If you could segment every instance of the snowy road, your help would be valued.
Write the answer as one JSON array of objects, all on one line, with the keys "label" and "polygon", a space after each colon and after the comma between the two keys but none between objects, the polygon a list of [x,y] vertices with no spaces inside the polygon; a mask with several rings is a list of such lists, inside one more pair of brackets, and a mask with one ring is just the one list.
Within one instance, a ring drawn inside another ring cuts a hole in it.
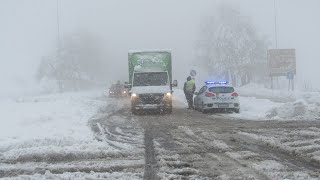
[{"label": "snowy road", "polygon": [[152,164],[153,167],[157,167],[156,172],[153,168],[152,173],[156,173],[162,179],[178,178],[211,179],[278,179],[319,179],[319,158],[313,154],[319,154],[320,126],[320,122],[299,122],[247,121],[229,118],[218,115],[207,115],[182,109],[176,109],[173,115],[165,116],[145,116],[137,117],[145,129],[149,129],[150,135],[153,139],[154,149],[148,151],[155,151],[155,157],[146,157],[146,159],[157,159],[156,163]]},{"label": "snowy road", "polygon": [[[185,104],[177,99],[172,115],[147,114],[134,116],[130,113],[129,99],[111,99],[103,97],[94,98],[90,98],[89,105],[107,101],[106,106],[102,106],[85,124],[85,128],[89,129],[92,135],[75,141],[80,135],[76,134],[73,138],[62,137],[58,139],[54,136],[45,138],[18,142],[0,146],[0,178],[21,179],[154,179],[320,179],[320,121],[305,121],[251,120],[243,120],[241,115],[223,113],[219,114],[203,114],[199,112],[186,109]],[[83,131],[79,124],[78,129]]]},{"label": "snowy road", "polygon": [[[125,104],[123,108],[99,120],[108,131],[104,133],[109,142],[111,138],[115,142],[119,142],[119,135],[115,139],[109,134],[118,134],[113,131],[119,127],[130,140],[124,142],[131,145],[140,147],[144,143],[144,170],[142,171],[144,179],[178,179],[182,178],[197,179],[314,179],[320,179],[320,122],[314,121],[257,121],[237,119],[226,114],[204,114],[183,108],[175,108],[172,115],[164,115],[150,114],[135,116],[130,113],[130,109],[128,103],[122,103]],[[139,152],[131,157],[142,158]],[[137,166],[132,168],[138,169],[142,166]],[[139,142],[139,139],[144,139],[144,142]],[[137,136],[137,140],[131,139]],[[140,138],[143,134],[144,138]]]}]

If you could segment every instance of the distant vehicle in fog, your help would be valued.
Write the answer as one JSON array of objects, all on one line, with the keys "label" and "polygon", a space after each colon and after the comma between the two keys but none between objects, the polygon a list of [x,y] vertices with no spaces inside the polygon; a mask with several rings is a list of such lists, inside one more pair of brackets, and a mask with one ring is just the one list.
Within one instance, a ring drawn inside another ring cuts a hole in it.
[{"label": "distant vehicle in fog", "polygon": [[109,89],[109,97],[117,97],[115,98],[123,97],[127,97],[128,95],[128,90],[125,86],[125,85],[118,82],[119,83],[114,84],[113,83]]}]

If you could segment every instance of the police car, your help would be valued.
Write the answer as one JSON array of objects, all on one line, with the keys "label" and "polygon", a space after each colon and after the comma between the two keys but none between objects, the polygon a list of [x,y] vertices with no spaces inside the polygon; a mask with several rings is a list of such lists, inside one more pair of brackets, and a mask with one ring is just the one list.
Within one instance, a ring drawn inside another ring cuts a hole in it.
[{"label": "police car", "polygon": [[204,113],[208,112],[210,110],[230,110],[239,113],[240,111],[239,95],[231,85],[230,84],[229,86],[227,81],[207,81],[203,87],[198,91],[200,92],[195,93],[194,103],[195,109],[200,111]]}]

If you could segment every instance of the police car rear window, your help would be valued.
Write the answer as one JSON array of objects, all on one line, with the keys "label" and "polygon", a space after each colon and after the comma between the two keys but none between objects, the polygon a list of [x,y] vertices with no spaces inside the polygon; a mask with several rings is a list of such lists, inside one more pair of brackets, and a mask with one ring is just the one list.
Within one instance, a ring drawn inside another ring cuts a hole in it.
[{"label": "police car rear window", "polygon": [[232,87],[210,87],[209,90],[209,92],[216,93],[230,93],[234,92],[234,88]]}]

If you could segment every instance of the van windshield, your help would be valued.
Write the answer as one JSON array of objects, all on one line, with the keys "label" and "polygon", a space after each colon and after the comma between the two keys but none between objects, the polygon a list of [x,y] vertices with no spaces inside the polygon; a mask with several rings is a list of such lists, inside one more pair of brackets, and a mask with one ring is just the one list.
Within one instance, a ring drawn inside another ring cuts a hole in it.
[{"label": "van windshield", "polygon": [[167,72],[146,72],[142,73],[135,73],[134,75],[133,82],[133,86],[158,86],[167,85],[168,81],[168,76]]}]

